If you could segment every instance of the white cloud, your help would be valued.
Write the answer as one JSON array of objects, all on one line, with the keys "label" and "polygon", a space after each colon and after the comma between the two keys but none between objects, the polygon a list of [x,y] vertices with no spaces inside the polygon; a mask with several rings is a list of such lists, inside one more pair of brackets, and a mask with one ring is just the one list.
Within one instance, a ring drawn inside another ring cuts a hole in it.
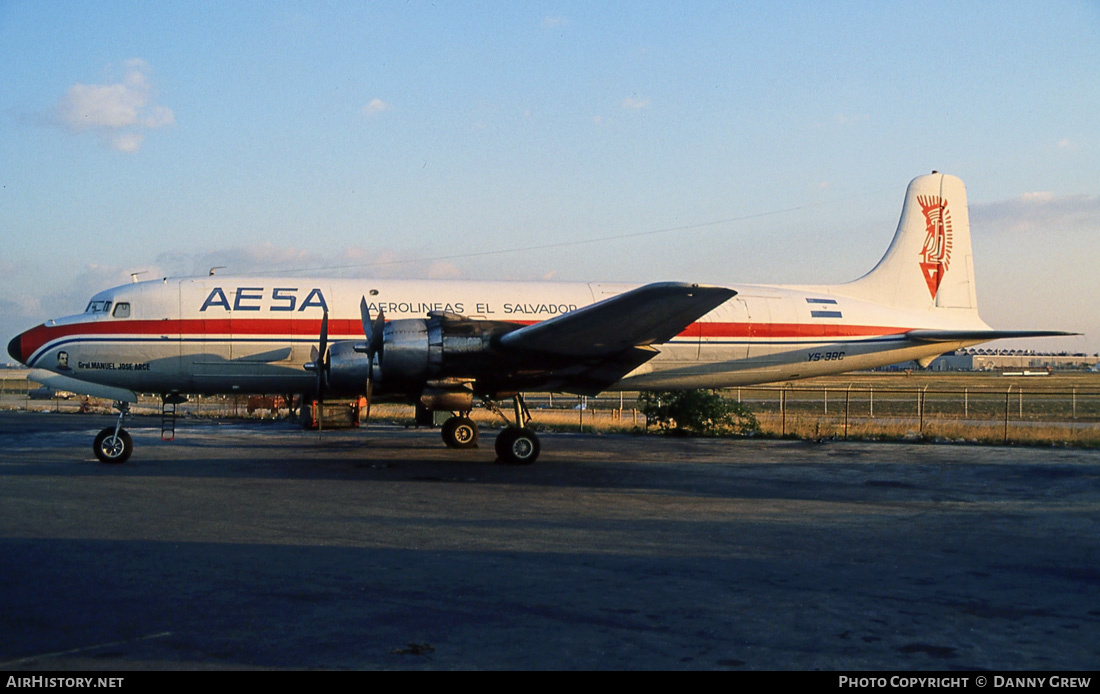
[{"label": "white cloud", "polygon": [[378,98],[373,98],[367,105],[362,108],[362,112],[365,116],[370,117],[374,116],[384,111],[391,109],[391,105],[384,101]]},{"label": "white cloud", "polygon": [[152,129],[173,125],[175,124],[175,119],[173,111],[169,108],[161,106],[157,106],[150,109],[149,114],[144,119],[143,123],[145,127]]},{"label": "white cloud", "polygon": [[124,133],[113,136],[110,141],[112,148],[122,152],[130,153],[135,152],[139,149],[145,138],[145,136],[139,133]]},{"label": "white cloud", "polygon": [[1040,191],[1036,192],[1023,193],[1022,200],[1030,202],[1049,202],[1055,199],[1054,193],[1048,191]]},{"label": "white cloud", "polygon": [[156,261],[172,276],[206,275],[212,267],[224,268],[218,273],[239,275],[275,271],[287,271],[300,268],[315,267],[326,260],[319,255],[306,250],[292,247],[280,247],[268,242],[244,247],[232,247],[219,250],[199,253],[169,252],[158,255]]},{"label": "white cloud", "polygon": [[450,262],[439,261],[431,263],[429,267],[427,276],[431,279],[458,279],[462,278],[463,274],[459,267]]},{"label": "white cloud", "polygon": [[265,243],[244,247],[234,247],[202,253],[173,252],[160,254],[155,260],[169,276],[183,276],[206,275],[211,267],[220,267],[218,274],[228,275],[271,274],[311,274],[327,276],[385,278],[412,278],[423,277],[445,279],[459,278],[464,274],[459,266],[443,258],[425,258],[423,252],[374,247],[351,246],[322,254],[311,250]]},{"label": "white cloud", "polygon": [[651,104],[650,99],[637,99],[630,97],[626,97],[620,106],[625,109],[640,109],[648,107]]},{"label": "white cloud", "polygon": [[852,115],[841,113],[836,113],[833,117],[834,124],[841,126],[845,126],[860,123],[864,123],[869,121],[869,114],[858,114]]},{"label": "white cloud", "polygon": [[[81,313],[92,295],[104,289],[130,282],[129,274],[134,268],[113,267],[96,264],[86,264],[81,272],[65,274],[63,279],[55,278],[39,287],[33,282],[50,275],[52,269],[28,264],[15,274],[0,274],[0,296],[4,297],[0,302],[0,334],[4,344],[19,332],[50,319]],[[148,274],[142,275],[143,280],[161,275],[159,269],[150,268]],[[0,361],[6,361],[5,355]]]},{"label": "white cloud", "polygon": [[1058,195],[1044,191],[1028,193],[1012,199],[971,205],[970,215],[974,236],[976,270],[979,276],[978,293],[983,318],[992,326],[1003,328],[1068,330],[1085,333],[1085,337],[1029,341],[1028,348],[1096,352],[1100,330],[1100,320],[1088,301],[1082,299],[1100,294],[1095,240],[1100,232],[1100,195]]},{"label": "white cloud", "polygon": [[1100,231],[1100,196],[1082,194],[1063,196],[1057,196],[1050,192],[1043,191],[1024,194],[1016,199],[970,205],[971,220],[974,225],[1007,232],[1047,232]]},{"label": "white cloud", "polygon": [[104,85],[91,85],[77,84],[69,88],[65,96],[59,104],[58,115],[63,124],[74,130],[82,130],[94,128],[119,128],[134,125],[137,121],[137,109],[144,104],[144,97],[135,93],[124,84]]},{"label": "white cloud", "polygon": [[567,20],[563,17],[557,16],[548,16],[543,19],[542,23],[543,27],[549,29],[562,27],[567,24]]},{"label": "white cloud", "polygon": [[55,119],[59,125],[73,132],[92,132],[98,134],[106,145],[118,151],[130,153],[138,151],[146,137],[141,131],[153,130],[173,125],[175,121],[174,113],[170,108],[152,103],[153,91],[148,75],[149,66],[138,58],[126,62],[126,72],[121,82],[109,84],[76,84],[70,87],[55,106]]}]

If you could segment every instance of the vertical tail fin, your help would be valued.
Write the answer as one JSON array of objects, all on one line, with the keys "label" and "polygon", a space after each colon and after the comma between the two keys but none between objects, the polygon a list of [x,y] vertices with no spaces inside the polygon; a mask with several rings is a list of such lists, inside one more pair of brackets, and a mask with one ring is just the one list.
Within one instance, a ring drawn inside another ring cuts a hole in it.
[{"label": "vertical tail fin", "polygon": [[958,177],[935,173],[915,178],[908,186],[898,228],[889,249],[877,265],[867,275],[836,289],[843,293],[899,308],[916,310],[959,309],[976,311],[977,307],[967,202],[965,186]]}]

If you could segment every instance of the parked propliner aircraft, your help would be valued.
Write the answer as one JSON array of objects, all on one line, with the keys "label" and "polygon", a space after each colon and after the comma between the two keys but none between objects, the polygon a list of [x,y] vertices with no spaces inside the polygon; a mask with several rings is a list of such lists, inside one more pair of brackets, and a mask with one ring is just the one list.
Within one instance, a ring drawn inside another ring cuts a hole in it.
[{"label": "parked propliner aircraft", "polygon": [[186,394],[301,393],[310,398],[400,399],[456,414],[442,427],[445,443],[458,448],[477,445],[478,427],[468,416],[477,401],[513,400],[516,421],[495,440],[499,459],[514,463],[533,463],[541,449],[520,394],[534,390],[594,394],[607,389],[652,390],[726,387],[805,378],[914,360],[924,366],[944,352],[999,338],[1068,335],[1053,331],[1004,331],[991,329],[978,316],[965,187],[958,178],[933,172],[910,182],[893,243],[873,270],[851,283],[827,286],[703,286],[689,283],[623,284],[462,281],[419,281],[242,277],[167,278],[121,286],[95,294],[83,314],[51,320],[14,337],[7,350],[19,362],[56,373],[52,386],[118,400],[119,421],[95,437],[94,452],[104,462],[123,462],[132,452],[131,438],[120,425],[137,392],[159,393],[168,402],[181,402]]}]

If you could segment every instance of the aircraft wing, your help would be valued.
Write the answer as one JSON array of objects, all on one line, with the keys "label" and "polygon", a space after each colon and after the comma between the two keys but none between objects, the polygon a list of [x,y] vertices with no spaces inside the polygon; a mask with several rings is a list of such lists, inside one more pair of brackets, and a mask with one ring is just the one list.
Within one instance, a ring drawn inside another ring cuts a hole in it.
[{"label": "aircraft wing", "polygon": [[682,283],[653,283],[539,323],[524,327],[501,336],[498,343],[502,349],[566,357],[589,358],[607,358],[635,348],[668,341],[696,320],[734,296],[737,292],[728,288]]},{"label": "aircraft wing", "polygon": [[1059,331],[1005,330],[995,330],[991,329],[979,330],[916,329],[905,333],[906,337],[923,342],[948,342],[964,340],[974,340],[987,341],[1006,338],[1023,338],[1079,335],[1078,333]]}]

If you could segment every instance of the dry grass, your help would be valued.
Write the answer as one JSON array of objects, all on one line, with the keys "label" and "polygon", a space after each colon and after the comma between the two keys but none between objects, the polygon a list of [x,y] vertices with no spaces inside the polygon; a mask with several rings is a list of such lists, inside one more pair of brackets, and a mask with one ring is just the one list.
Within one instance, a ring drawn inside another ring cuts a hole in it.
[{"label": "dry grass", "polygon": [[[919,418],[881,417],[850,417],[845,431],[844,416],[789,415],[785,418],[777,414],[758,414],[759,435],[778,438],[782,436],[813,440],[823,439],[944,441],[966,443],[1100,447],[1100,423],[1047,423],[1008,421],[1007,434],[1003,420],[967,420],[939,417],[926,417],[922,423]],[[631,409],[625,409],[620,417],[616,409],[600,409],[583,411],[558,409],[531,409],[532,425],[541,430],[568,431],[633,432],[646,430],[644,414]],[[385,405],[373,409],[372,417],[398,423],[412,423],[412,412],[409,406]],[[499,427],[506,425],[503,419],[488,410],[477,409],[470,416],[482,426]],[[652,426],[648,431],[657,432]]]},{"label": "dry grass", "polygon": [[[759,419],[761,436],[791,436],[810,439],[845,438],[867,440],[930,440],[1091,447],[1100,447],[1100,374],[1080,372],[1057,373],[1042,377],[1008,377],[985,373],[859,373],[781,384],[727,389],[726,397],[744,402]],[[588,410],[573,409],[581,401],[575,396],[532,394],[528,399],[534,427],[562,431],[645,431],[645,417],[634,407],[636,393],[622,394],[623,411],[619,414],[620,393],[588,399]],[[209,398],[187,404],[180,409],[199,416],[246,416],[243,400]],[[79,399],[33,401],[5,393],[1,405],[16,409],[50,409],[73,412],[80,407]],[[413,411],[409,405],[375,404],[371,417],[385,421],[412,423]],[[490,410],[478,408],[470,415],[483,426],[500,427],[506,422]],[[146,397],[135,410],[147,414],[159,413],[159,400]],[[93,411],[111,412],[110,402],[94,402]],[[511,408],[506,406],[503,412],[511,418]],[[270,412],[257,412],[254,416],[270,416]],[[1006,402],[1008,421],[1005,427]]]},{"label": "dry grass", "polygon": [[923,423],[918,419],[881,418],[850,418],[846,430],[843,417],[788,416],[784,421],[780,415],[758,415],[762,435],[776,437],[785,436],[813,440],[846,438],[856,440],[923,440],[990,444],[1049,445],[1095,448],[1100,446],[1100,423],[1081,423],[1074,425],[1009,421],[1007,429],[1003,421],[983,421],[925,417]]}]

